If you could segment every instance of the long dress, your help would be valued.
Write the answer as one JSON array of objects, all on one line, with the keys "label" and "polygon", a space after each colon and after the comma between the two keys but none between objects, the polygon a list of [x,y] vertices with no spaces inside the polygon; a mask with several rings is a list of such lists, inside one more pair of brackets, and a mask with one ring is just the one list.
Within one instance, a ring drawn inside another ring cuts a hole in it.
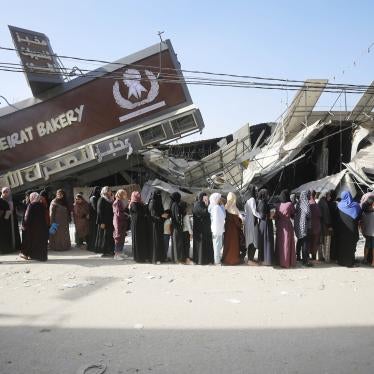
[{"label": "long dress", "polygon": [[127,201],[124,201],[116,199],[113,204],[113,228],[114,226],[113,236],[114,242],[117,250],[122,250],[125,241],[126,233],[128,229],[128,213],[129,213],[127,205]]},{"label": "long dress", "polygon": [[179,210],[179,203],[173,201],[171,208],[172,213],[171,216],[173,229],[172,236],[172,262],[179,262],[183,261],[184,245],[183,222],[183,218]]},{"label": "long dress", "polygon": [[358,226],[359,216],[355,219],[338,209],[337,211],[336,234],[336,243],[338,250],[337,257],[339,265],[343,266],[352,267],[354,264],[355,258],[355,254],[357,242],[359,238]]},{"label": "long dress", "polygon": [[280,266],[285,268],[294,267],[296,264],[296,256],[294,234],[294,230],[291,219],[295,215],[295,210],[294,205],[290,202],[286,202],[280,204],[276,209],[275,219],[276,229],[276,241],[275,248],[276,258]]},{"label": "long dress", "polygon": [[28,205],[24,221],[24,237],[22,245],[22,253],[32,259],[42,261],[47,261],[48,257],[48,240],[49,234],[48,230],[49,228],[47,219],[45,212],[49,210],[40,202],[36,202]]},{"label": "long dress", "polygon": [[164,240],[163,234],[164,230],[164,220],[161,216],[163,213],[163,207],[158,205],[154,198],[152,198],[149,203],[148,207],[149,211],[150,227],[151,230],[150,255],[152,263],[155,263],[165,261]]},{"label": "long dress", "polygon": [[87,243],[89,231],[89,204],[85,201],[80,202],[82,203],[75,203],[73,213],[74,211],[74,220],[76,232],[76,243],[78,244],[82,244],[85,240]]},{"label": "long dress", "polygon": [[53,199],[51,203],[50,208],[50,223],[58,223],[58,228],[55,234],[50,237],[50,250],[55,251],[65,251],[70,249],[71,247],[69,228],[70,215],[67,207],[59,203],[57,199]]},{"label": "long dress", "polygon": [[211,218],[209,213],[208,208],[204,202],[199,201],[195,203],[193,210],[193,260],[196,264],[201,265],[205,265],[214,262],[213,253],[213,247],[211,227]]},{"label": "long dress", "polygon": [[[96,251],[105,255],[113,255],[114,251],[114,245],[113,232],[114,228],[113,225],[113,213],[112,202],[101,196],[98,201],[97,208],[97,223],[98,227],[96,243]],[[101,224],[105,225],[105,229],[100,227]]]},{"label": "long dress", "polygon": [[96,196],[91,196],[89,200],[89,235],[87,243],[87,250],[95,252],[96,250],[96,240],[98,228],[97,227],[97,207],[98,197]]},{"label": "long dress", "polygon": [[133,257],[135,262],[143,263],[149,260],[148,240],[147,239],[148,229],[147,225],[148,221],[146,215],[146,207],[143,203],[137,202],[132,202],[130,205],[131,227]]},{"label": "long dress", "polygon": [[13,252],[14,250],[12,242],[11,216],[7,213],[10,209],[8,202],[4,199],[0,197],[0,253],[5,254]]},{"label": "long dress", "polygon": [[260,217],[258,228],[258,240],[259,260],[265,265],[269,266],[273,265],[275,255],[274,254],[274,232],[272,220],[269,218],[270,210],[269,206],[267,202],[263,200],[259,200],[257,208]]},{"label": "long dress", "polygon": [[311,200],[309,201],[311,213],[311,231],[309,245],[309,250],[311,254],[313,259],[315,259],[319,248],[321,231],[321,214],[320,209],[318,205],[315,201]]},{"label": "long dress", "polygon": [[[19,231],[18,221],[16,211],[13,204],[13,210],[11,210],[9,203],[5,199],[1,198],[0,199],[0,254],[4,254],[11,253],[15,252],[19,250],[21,246],[21,241]],[[10,211],[7,213],[5,212]]]},{"label": "long dress", "polygon": [[247,201],[245,205],[245,213],[244,230],[246,247],[248,251],[248,260],[253,260],[254,258],[255,252],[258,247],[258,221],[259,215],[256,209],[256,202],[254,197],[250,197]]},{"label": "long dress", "polygon": [[225,229],[224,240],[224,245],[222,259],[222,263],[225,265],[237,265],[241,263],[241,258],[240,254],[241,250],[241,237],[243,236],[242,227],[242,223],[241,219],[238,215],[230,213],[226,211]]},{"label": "long dress", "polygon": [[337,228],[338,214],[338,210],[336,201],[329,201],[328,204],[329,209],[330,213],[332,230],[331,240],[330,247],[330,260],[336,261],[338,259],[338,255],[337,234]]}]

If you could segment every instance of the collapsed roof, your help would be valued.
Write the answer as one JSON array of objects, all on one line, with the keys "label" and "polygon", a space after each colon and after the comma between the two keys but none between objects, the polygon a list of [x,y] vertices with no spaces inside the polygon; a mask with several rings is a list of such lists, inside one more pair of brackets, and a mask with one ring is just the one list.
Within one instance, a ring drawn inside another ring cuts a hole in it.
[{"label": "collapsed roof", "polygon": [[[298,191],[311,188],[320,191],[342,187],[355,191],[355,183],[364,193],[365,189],[374,190],[374,139],[372,111],[374,107],[373,82],[351,112],[313,111],[314,108],[326,86],[327,80],[307,80],[296,96],[280,122],[251,126],[246,124],[233,134],[233,140],[228,143],[218,144],[218,149],[200,160],[188,160],[188,157],[182,158],[168,157],[163,150],[150,150],[145,153],[145,162],[152,170],[157,171],[166,180],[178,185],[187,186],[233,189],[240,193],[244,193],[251,182],[259,186],[274,185],[280,174],[280,178],[276,187],[280,188],[279,184],[286,182],[286,187]],[[288,181],[282,181],[283,173],[288,171],[293,167],[298,175],[293,184]],[[306,169],[313,169],[314,173],[308,173]],[[297,180],[302,182],[297,185]]]}]

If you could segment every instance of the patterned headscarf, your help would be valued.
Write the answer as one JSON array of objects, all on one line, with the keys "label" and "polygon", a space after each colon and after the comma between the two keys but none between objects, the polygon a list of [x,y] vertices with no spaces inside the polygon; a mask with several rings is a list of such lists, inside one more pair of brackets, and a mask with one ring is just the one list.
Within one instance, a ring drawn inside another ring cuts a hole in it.
[{"label": "patterned headscarf", "polygon": [[296,207],[295,222],[295,227],[294,225],[296,237],[300,239],[307,236],[311,214],[309,201],[308,200],[308,191],[302,191],[298,202]]}]

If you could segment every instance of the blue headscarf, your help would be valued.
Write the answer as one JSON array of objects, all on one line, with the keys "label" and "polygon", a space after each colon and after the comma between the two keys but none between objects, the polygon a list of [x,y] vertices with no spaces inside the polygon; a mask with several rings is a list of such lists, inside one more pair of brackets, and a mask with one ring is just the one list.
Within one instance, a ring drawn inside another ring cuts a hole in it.
[{"label": "blue headscarf", "polygon": [[353,201],[352,194],[348,191],[343,191],[341,195],[341,200],[338,204],[338,206],[339,210],[348,215],[352,218],[355,219],[358,217],[361,211],[360,205],[357,202]]}]

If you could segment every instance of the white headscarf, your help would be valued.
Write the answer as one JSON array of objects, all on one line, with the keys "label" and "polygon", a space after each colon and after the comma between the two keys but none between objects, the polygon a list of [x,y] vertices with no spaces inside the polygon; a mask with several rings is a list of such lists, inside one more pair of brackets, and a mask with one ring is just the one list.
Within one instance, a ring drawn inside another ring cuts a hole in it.
[{"label": "white headscarf", "polygon": [[40,195],[36,192],[34,192],[30,194],[29,198],[30,204],[35,202],[39,202],[40,200]]},{"label": "white headscarf", "polygon": [[[1,191],[2,192],[1,197],[8,202],[10,211],[11,210],[12,212],[14,207],[13,202],[11,190],[9,187],[3,187]],[[10,191],[6,199],[3,195],[6,190]]]},{"label": "white headscarf", "polygon": [[219,205],[220,200],[221,198],[221,194],[219,193],[214,193],[210,195],[209,200],[211,205]]}]

